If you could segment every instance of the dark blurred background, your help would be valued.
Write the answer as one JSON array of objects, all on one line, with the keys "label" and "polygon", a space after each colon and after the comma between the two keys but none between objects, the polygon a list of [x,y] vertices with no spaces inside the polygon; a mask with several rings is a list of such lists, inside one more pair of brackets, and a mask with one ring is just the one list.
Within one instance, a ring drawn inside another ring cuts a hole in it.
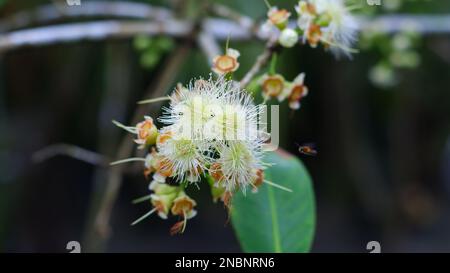
[{"label": "dark blurred background", "polygon": [[[282,50],[276,69],[291,81],[299,72],[306,72],[306,82],[311,92],[303,101],[301,109],[292,116],[286,104],[282,104],[282,147],[299,156],[307,167],[313,179],[317,205],[317,228],[312,252],[366,252],[367,241],[380,241],[383,252],[450,252],[450,35],[444,32],[417,33],[413,50],[420,61],[407,67],[399,67],[389,61],[390,50],[379,50],[392,40],[395,34],[387,35],[365,47],[351,59],[336,60],[331,54],[304,46]],[[137,102],[161,80],[161,72],[182,41],[165,37],[151,37],[152,48],[139,51],[139,44],[149,42],[142,38],[110,39],[93,42],[82,41],[44,46],[31,46],[0,51],[0,252],[67,252],[65,248],[68,241],[76,240],[86,244],[99,239],[89,231],[92,214],[101,192],[108,180],[108,168],[97,166],[60,154],[44,160],[31,160],[37,151],[58,143],[74,145],[103,155],[110,160],[114,159],[124,133],[110,122],[114,119],[129,123]],[[241,252],[222,205],[211,203],[208,191],[193,191],[192,195],[199,200],[199,215],[190,221],[186,233],[181,236],[170,236],[168,230],[174,221],[154,217],[134,227],[128,225],[150,208],[146,205],[131,205],[131,199],[147,194],[147,183],[140,172],[134,172],[131,164],[130,171],[125,173],[118,197],[112,209],[110,238],[102,250],[110,252]],[[397,1],[399,6],[371,7],[360,1],[359,15],[405,14],[450,15],[450,1]],[[208,59],[194,46],[182,59],[170,87],[174,87],[177,82],[188,83],[191,78],[209,75]],[[242,77],[263,49],[264,42],[253,39],[249,41],[231,41],[229,46],[241,50],[240,67],[236,74],[237,78]],[[45,0],[0,0],[0,22],[5,22],[13,14],[53,3]],[[263,1],[222,0],[212,2],[225,4],[257,20],[263,19],[267,10]],[[319,152],[318,157],[303,157],[298,154],[295,143],[315,142]],[[371,73],[380,60],[390,69],[374,80]],[[52,21],[45,24],[52,24],[105,19],[96,17]],[[272,3],[292,10],[297,1],[272,1]],[[169,8],[175,1],[140,1]],[[43,24],[27,25],[31,29]]]}]

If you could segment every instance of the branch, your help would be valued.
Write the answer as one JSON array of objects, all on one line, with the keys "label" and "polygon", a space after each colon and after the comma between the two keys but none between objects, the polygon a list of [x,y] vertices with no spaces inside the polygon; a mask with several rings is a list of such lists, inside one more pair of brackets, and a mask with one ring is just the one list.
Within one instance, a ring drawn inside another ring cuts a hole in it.
[{"label": "branch", "polygon": [[54,26],[42,27],[25,30],[14,31],[0,36],[0,52],[25,46],[39,46],[65,42],[72,42],[82,40],[103,40],[109,38],[128,38],[133,37],[139,34],[155,35],[159,35],[163,34],[176,37],[186,36],[193,29],[193,25],[188,22],[183,22],[172,20],[169,22],[147,22],[125,21],[103,21],[82,23],[66,24]]},{"label": "branch", "polygon": [[215,15],[230,19],[231,20],[236,22],[242,27],[246,29],[252,29],[255,25],[255,21],[254,23],[253,19],[238,12],[224,5],[214,3],[209,7],[210,9]]},{"label": "branch", "polygon": [[222,53],[222,51],[216,40],[209,33],[203,32],[202,31],[197,38],[197,43],[199,47],[203,52],[208,60],[209,64],[212,65],[212,60],[213,60],[215,56],[223,54]]},{"label": "branch", "polygon": [[128,2],[86,1],[80,6],[69,6],[65,4],[59,5],[51,4],[42,6],[31,10],[19,12],[8,17],[0,21],[0,33],[14,29],[24,28],[34,24],[43,24],[62,19],[84,17],[116,17],[123,18],[146,19],[150,19],[158,21],[165,21],[172,20],[173,15],[170,10],[159,7],[154,7],[150,5],[142,3]]},{"label": "branch", "polygon": [[234,21],[228,19],[216,18],[207,18],[202,20],[202,28],[205,32],[209,33],[218,40],[224,40],[228,39],[228,37],[232,40],[239,40],[246,41],[255,38],[262,40],[265,40],[272,35],[271,34],[262,32],[260,26],[256,25],[252,28],[244,28],[238,23]]},{"label": "branch", "polygon": [[71,157],[81,161],[83,161],[93,165],[106,166],[108,165],[108,161],[106,157],[100,154],[81,148],[77,146],[68,144],[61,143],[59,144],[50,145],[38,151],[33,154],[32,159],[35,163],[39,163],[49,159],[56,156],[63,155]]},{"label": "branch", "polygon": [[277,48],[277,40],[273,38],[271,38],[267,43],[265,49],[257,58],[255,62],[251,68],[242,79],[240,83],[241,88],[245,88],[259,72],[262,68],[269,60],[270,59]]},{"label": "branch", "polygon": [[374,30],[385,33],[392,33],[411,30],[424,34],[437,34],[450,33],[450,14],[438,15],[417,15],[395,14],[390,15],[384,15],[376,17],[363,17],[361,16],[357,17],[360,31],[370,30]]},{"label": "branch", "polygon": [[[103,40],[111,38],[130,38],[140,34],[153,35],[165,35],[177,37],[185,37],[192,31],[194,24],[190,21],[183,21],[172,19],[164,22],[156,22],[124,21],[114,20],[82,23],[64,24],[56,26],[39,27],[26,30],[15,31],[0,35],[0,52],[26,46],[39,46],[67,42],[72,42],[82,40]],[[357,17],[360,23],[359,27],[361,31],[369,31],[373,29],[380,32],[390,33],[402,31],[413,30],[417,31],[423,34],[429,34],[450,33],[450,15],[390,15],[373,18]],[[236,22],[225,19],[207,18],[202,21],[202,30],[218,40],[226,40],[229,36],[231,40],[248,40],[255,37],[262,40],[266,40],[273,34],[269,33],[264,33],[259,29],[254,34],[251,30],[243,28]]]}]

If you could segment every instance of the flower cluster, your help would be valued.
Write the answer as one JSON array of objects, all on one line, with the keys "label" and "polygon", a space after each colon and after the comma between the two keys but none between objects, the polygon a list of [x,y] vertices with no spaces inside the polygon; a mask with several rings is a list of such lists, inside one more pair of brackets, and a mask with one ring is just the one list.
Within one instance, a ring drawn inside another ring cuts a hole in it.
[{"label": "flower cluster", "polygon": [[132,128],[115,122],[118,126],[136,135],[135,143],[148,152],[145,158],[131,158],[115,162],[114,164],[132,161],[143,161],[145,168],[144,175],[151,179],[149,188],[153,193],[136,201],[150,200],[154,209],[133,223],[139,222],[154,212],[164,219],[170,214],[183,218],[171,229],[171,233],[184,232],[186,221],[196,215],[196,202],[185,193],[186,186],[208,180],[214,200],[222,200],[228,208],[233,193],[238,190],[245,192],[250,185],[254,191],[264,182],[264,170],[266,165],[262,160],[263,151],[262,146],[267,137],[264,127],[258,123],[263,108],[254,104],[249,94],[242,90],[233,82],[220,77],[216,80],[198,80],[187,87],[179,86],[166,100],[170,100],[169,107],[163,107],[163,113],[157,120],[163,124],[162,128],[157,129],[151,117],[147,117]]},{"label": "flower cluster", "polygon": [[279,9],[275,6],[270,8],[267,14],[268,19],[265,25],[265,29],[268,26],[276,27],[280,32],[278,40],[280,45],[289,48],[294,46],[299,40],[303,43],[306,43],[315,48],[320,44],[334,53],[338,55],[342,53],[348,54],[354,50],[350,47],[354,44],[357,27],[356,21],[345,5],[343,0],[301,0],[295,8],[298,17],[296,27],[289,26],[289,18],[292,14],[284,9]]}]

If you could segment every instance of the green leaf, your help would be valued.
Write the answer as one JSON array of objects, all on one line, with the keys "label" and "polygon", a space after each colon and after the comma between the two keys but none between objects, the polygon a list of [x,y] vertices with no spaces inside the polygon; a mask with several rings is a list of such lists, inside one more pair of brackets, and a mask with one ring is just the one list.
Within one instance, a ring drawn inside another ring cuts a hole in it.
[{"label": "green leaf", "polygon": [[257,193],[247,191],[246,195],[237,192],[233,198],[231,218],[234,229],[244,252],[309,252],[312,243],[315,227],[315,203],[312,185],[310,177],[302,163],[295,157],[284,152],[277,153],[269,153],[265,158],[265,162],[277,164],[265,170],[265,179],[291,189],[292,193],[284,191],[266,184],[261,185]]}]

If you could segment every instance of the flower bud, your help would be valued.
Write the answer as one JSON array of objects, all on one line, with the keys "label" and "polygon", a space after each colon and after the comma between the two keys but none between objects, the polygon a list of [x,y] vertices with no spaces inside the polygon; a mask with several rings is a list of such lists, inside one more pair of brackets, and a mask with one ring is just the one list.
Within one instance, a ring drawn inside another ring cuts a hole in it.
[{"label": "flower bud", "polygon": [[143,147],[156,144],[155,143],[158,135],[158,131],[156,126],[154,125],[153,120],[151,117],[145,116],[145,120],[144,121],[137,124],[136,127],[137,139],[135,139],[135,142]]},{"label": "flower bud", "polygon": [[285,28],[288,22],[289,17],[292,14],[285,9],[278,9],[277,7],[273,7],[271,8],[270,8],[267,14],[270,23],[271,23],[281,30]]},{"label": "flower bud", "polygon": [[283,47],[290,48],[294,46],[298,41],[299,37],[297,32],[295,30],[287,28],[282,31],[279,37],[279,42]]}]

